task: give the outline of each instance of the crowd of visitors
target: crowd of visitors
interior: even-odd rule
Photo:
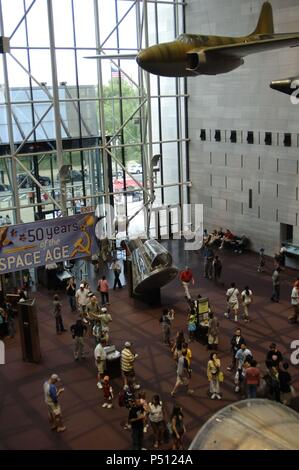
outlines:
[[[173,386],[169,385],[169,399],[173,400],[171,413],[156,392],[148,401],[136,368],[139,357],[132,342],[126,340],[125,331],[121,351],[120,366],[123,384],[118,390],[107,372],[107,358],[106,347],[111,343],[110,327],[112,320],[110,308],[109,284],[105,275],[100,275],[96,285],[98,294],[91,289],[87,281],[80,281],[79,288],[75,278],[71,278],[66,284],[65,295],[68,300],[73,320],[69,330],[73,339],[73,353],[75,362],[84,361],[92,342],[97,387],[101,398],[101,407],[112,411],[118,405],[128,410],[125,428],[131,430],[133,450],[144,449],[144,434],[151,430],[153,449],[159,449],[170,437],[173,450],[183,449],[186,430],[184,419],[184,410],[176,398],[185,392],[197,399],[195,390],[191,387],[194,375],[192,364],[203,359],[193,356],[192,342],[196,340],[196,332],[198,328],[198,307],[201,295],[197,293],[197,299],[193,299],[195,280],[192,270],[187,266],[178,274],[186,301],[185,330],[174,331],[177,315],[173,307],[163,308],[159,317],[162,333],[162,341],[173,365]],[[228,386],[236,395],[236,399],[263,397],[288,405],[295,394],[288,362],[275,343],[271,343],[263,362],[257,360],[255,351],[240,327],[240,321],[251,322],[255,306],[255,294],[248,284],[244,286],[232,281],[227,289],[220,283],[224,267],[218,251],[229,245],[238,253],[242,253],[247,245],[243,236],[238,238],[228,229],[224,232],[220,229],[204,235],[204,246],[201,252],[203,259],[203,277],[214,282],[218,293],[223,287],[223,315],[216,314],[211,307],[207,319],[207,346],[209,356],[205,364],[206,389],[210,400],[223,400]],[[61,381],[54,372],[44,384],[44,394],[51,429],[59,433],[65,431],[59,399],[64,390],[56,385]],[[281,250],[276,258],[272,274],[273,291],[270,299],[274,302],[280,302],[280,277],[284,267],[285,250]],[[14,317],[10,304],[6,302],[0,310],[0,337],[15,335]],[[62,295],[55,294],[53,298],[53,313],[57,335],[67,331],[65,327]],[[299,278],[292,285],[290,300],[292,312],[288,319],[290,323],[298,323],[299,305]],[[224,323],[227,330],[232,324],[230,345],[231,359],[230,365],[223,364],[221,336]],[[112,290],[123,287],[120,276],[123,265],[115,259],[111,266],[113,278]],[[257,271],[263,274],[266,264],[264,249],[260,249]],[[26,300],[26,294],[20,290],[20,301]]]

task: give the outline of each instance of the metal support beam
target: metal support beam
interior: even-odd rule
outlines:
[[[5,52],[2,57],[3,66],[4,82],[5,91],[7,123],[9,139],[10,151],[11,155],[10,162],[11,180],[13,192],[13,204],[16,209],[15,209],[13,218],[15,223],[21,223],[20,208],[20,202],[18,196],[17,174],[16,167],[16,163],[12,156],[14,153],[14,135],[13,131],[12,110],[8,75],[7,58]],[[4,36],[4,23],[2,9],[2,4],[0,0],[0,35]]]
[[[102,66],[101,61],[97,61],[98,92],[98,95],[100,99],[99,104],[99,117],[100,129],[99,129],[102,145],[102,162],[103,178],[103,182],[105,197],[106,217],[106,221],[107,227],[112,227],[112,221],[113,215],[110,210],[110,197],[108,194],[109,190],[108,169],[108,165],[107,158],[108,156],[106,144],[106,136],[105,115],[104,110],[103,91],[103,87]],[[98,1],[94,0],[95,31],[96,45],[97,51],[100,51],[101,47],[100,33],[99,26],[99,19],[100,17]]]
[[[61,121],[59,101],[58,83],[57,74],[57,69],[55,47],[54,24],[52,2],[52,0],[47,0],[48,17],[49,35],[50,45],[51,67],[52,76],[53,96],[54,115],[55,123],[56,144],[57,160],[58,169],[60,177],[59,179],[60,189],[60,204],[62,213],[64,216],[67,215],[66,195],[66,186],[65,177],[61,170],[64,165],[60,121]]]
[[[149,189],[150,196],[149,197],[150,202],[148,212],[146,232],[149,239],[150,237],[150,228],[152,207],[155,197],[153,178],[151,160],[153,155],[152,134],[152,121],[151,108],[150,89],[151,91],[150,82],[150,74],[144,71],[145,75],[146,92],[147,102],[147,136],[148,144],[145,149],[144,156],[144,164],[145,172],[146,184]],[[144,25],[145,45],[147,48],[149,44],[148,35],[149,37],[148,28],[148,16],[147,1],[145,0],[143,2]]]
[[[25,18],[34,4],[36,0],[33,0],[29,7],[27,9],[22,17],[13,31],[10,36],[10,40],[11,39],[18,29],[19,27],[22,23]]]

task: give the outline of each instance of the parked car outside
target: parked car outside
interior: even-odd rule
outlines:
[[[34,183],[34,182],[26,173],[22,173],[17,175],[17,181],[19,188],[26,188],[33,187]],[[43,176],[39,175],[37,179],[42,186],[49,186],[51,183],[51,178],[47,176]],[[33,172],[32,175],[34,176]]]
[[[137,163],[130,163],[129,165],[128,163],[127,170],[132,174],[138,174],[142,173],[142,165]]]
[[[68,176],[67,181],[82,181],[82,171],[80,170],[70,169],[69,174],[69,178]],[[84,176],[87,177],[87,171],[85,168],[84,172]],[[57,180],[59,180],[59,173],[57,176]]]

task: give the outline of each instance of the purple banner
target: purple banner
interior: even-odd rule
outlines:
[[[94,213],[84,213],[73,216],[16,225],[0,226],[0,274],[6,273],[59,262],[66,260],[91,256],[97,249],[95,233],[95,228],[96,218]]]

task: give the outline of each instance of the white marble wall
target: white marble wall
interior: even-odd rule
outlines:
[[[205,226],[209,229],[217,226],[228,227],[237,234],[247,233],[257,251],[262,245],[270,255],[280,244],[280,223],[294,225],[294,238],[299,243],[299,206],[298,197],[299,175],[299,105],[291,104],[289,96],[269,89],[270,80],[299,75],[299,48],[286,48],[280,50],[260,53],[246,57],[244,66],[230,73],[216,76],[200,76],[188,79],[189,103],[190,164],[190,177],[192,181],[191,202],[203,202]],[[238,36],[247,34],[255,28],[262,4],[262,0],[188,0],[186,11],[186,30],[190,33],[195,33]],[[276,32],[290,32],[299,31],[299,0],[272,0],[275,28]],[[283,147],[284,132],[292,132],[292,148]],[[249,146],[246,139],[248,130],[254,131],[255,143]],[[272,146],[264,145],[265,132],[272,132]],[[230,143],[230,130],[237,130],[237,143]],[[207,129],[207,142],[200,141],[200,129]],[[221,142],[214,142],[215,129],[221,129]],[[253,189],[253,207],[249,208],[249,189]]]

